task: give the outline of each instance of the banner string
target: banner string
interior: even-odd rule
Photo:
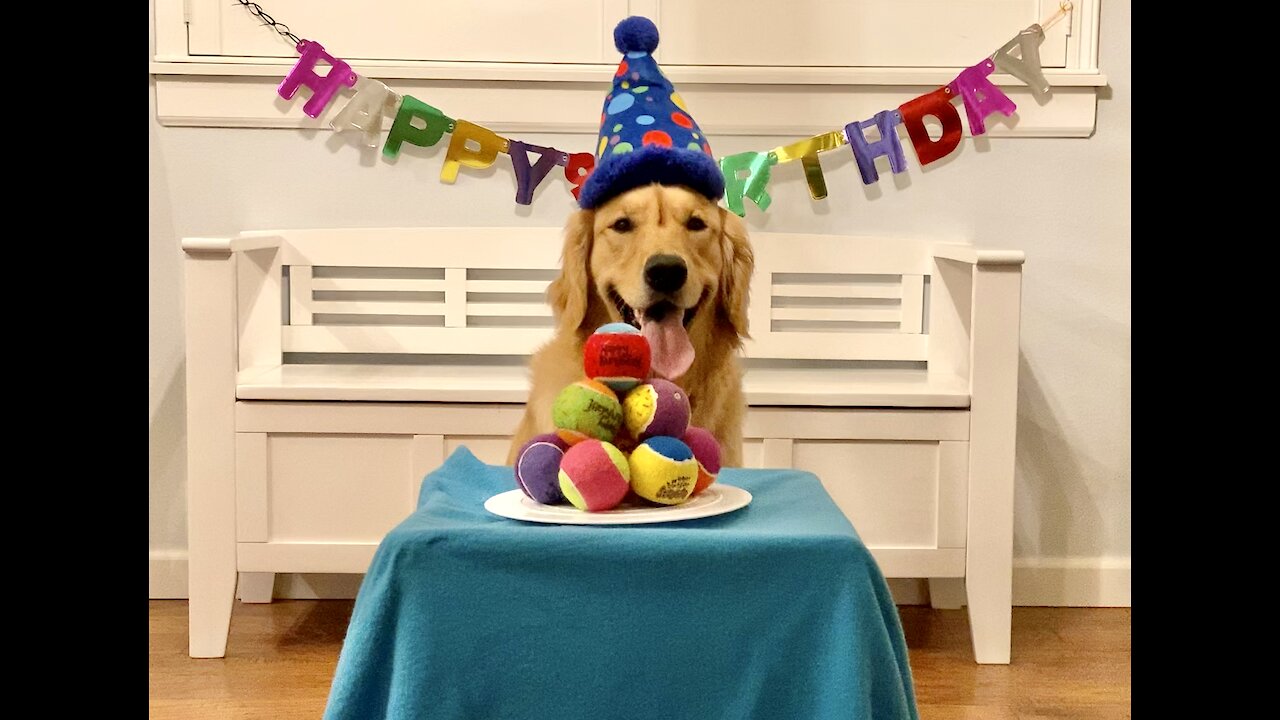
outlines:
[[[295,47],[300,42],[300,38],[291,32],[288,25],[275,21],[273,17],[266,12],[259,4],[245,0],[237,0],[239,4],[243,6],[253,15],[261,20],[263,26],[267,26],[283,37],[290,40]]]

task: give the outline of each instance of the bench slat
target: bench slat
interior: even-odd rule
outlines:
[[[772,296],[777,297],[839,298],[854,299],[893,299],[902,297],[902,289],[900,284],[860,284],[817,283],[813,284],[773,284],[772,289]]]
[[[313,278],[312,289],[316,291],[390,292],[444,292],[446,281],[439,279],[386,278]]]
[[[312,314],[398,315],[419,316],[444,316],[446,304],[438,302],[393,302],[371,301],[344,301],[312,300],[311,305]]]
[[[901,308],[836,308],[824,307],[822,308],[772,308],[771,315],[774,320],[829,321],[872,322],[899,322],[902,316]]]

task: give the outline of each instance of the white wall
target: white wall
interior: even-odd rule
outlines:
[[[1097,132],[1090,139],[967,139],[953,157],[922,172],[908,149],[911,168],[906,182],[884,179],[870,191],[862,186],[850,152],[823,155],[830,196],[825,202],[810,202],[799,165],[777,167],[770,189],[775,201],[766,215],[747,203],[749,226],[761,230],[954,237],[1026,251],[1017,456],[1015,600],[1030,604],[1041,602],[1127,604],[1131,505],[1130,442],[1130,9],[1128,3],[1103,3],[1100,66],[1111,82],[1099,101]],[[483,172],[464,169],[454,187],[437,180],[444,148],[406,148],[394,166],[359,152],[328,134],[294,130],[166,128],[155,123],[154,89],[150,117],[150,556],[180,560],[185,546],[185,444],[180,236],[219,235],[252,228],[346,226],[561,225],[574,204],[561,179],[548,177],[527,209],[514,204],[514,178],[503,160]],[[767,149],[795,137],[724,137],[714,143],[717,154]],[[522,140],[569,149],[591,149],[594,135],[520,135]],[[152,588],[170,587],[185,564],[153,562]]]

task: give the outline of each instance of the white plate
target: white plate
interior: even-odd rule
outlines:
[[[531,499],[518,489],[501,493],[491,497],[483,504],[486,510],[500,516],[523,521],[558,524],[595,525],[637,524],[674,522],[718,515],[732,512],[748,505],[752,499],[751,493],[741,488],[716,482],[697,496],[683,504],[670,506],[635,506],[625,502],[612,510],[592,513],[579,510],[570,505],[543,505]]]

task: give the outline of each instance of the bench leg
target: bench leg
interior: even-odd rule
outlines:
[[[966,583],[968,591],[968,613],[975,658],[978,664],[1009,664],[1011,644],[1011,578],[1001,581],[993,576],[977,583],[972,578]]]
[[[966,586],[975,659],[979,664],[1006,664],[1010,663],[1015,444],[1017,413],[1017,380],[1019,369],[1020,265],[976,266],[973,275],[971,343],[971,385],[969,473],[966,557]]]
[[[931,608],[936,609],[959,609],[965,605],[965,590],[963,578],[928,578],[928,585]]]
[[[242,603],[259,604],[268,604],[272,602],[273,596],[275,573],[265,572],[241,572],[239,578],[238,592]]]
[[[187,466],[189,581],[189,655],[196,658],[224,656],[236,586],[235,423],[236,321],[235,266],[228,250],[188,252],[186,264],[187,432],[188,437]]]
[[[217,658],[225,656],[232,610],[235,597],[236,576],[233,565],[231,571],[219,573],[216,577],[206,577],[197,585],[192,577],[189,605],[189,656],[195,658]]]

